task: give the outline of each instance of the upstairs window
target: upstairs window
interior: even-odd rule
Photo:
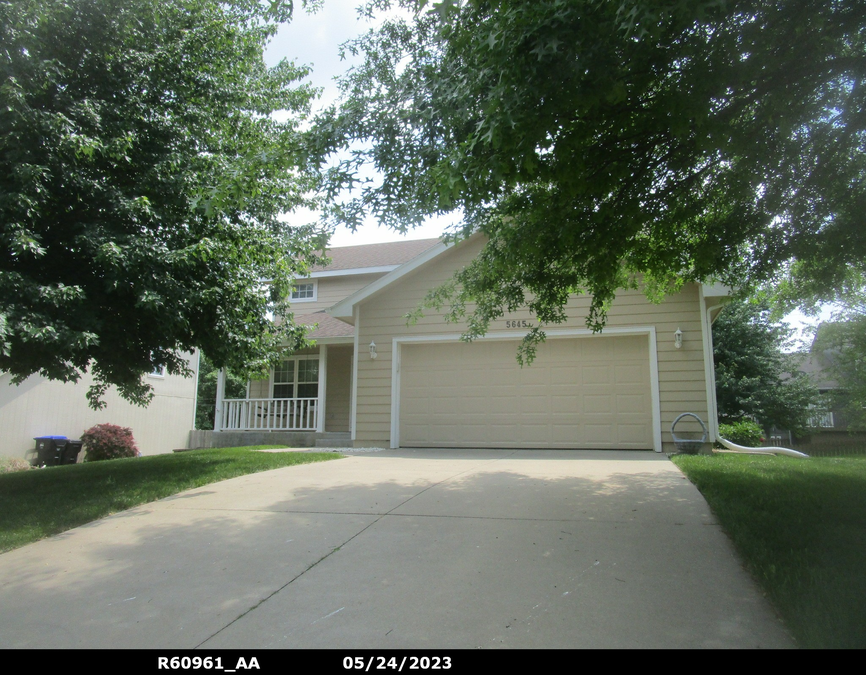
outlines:
[[[302,302],[311,302],[316,300],[316,284],[313,280],[309,282],[296,283],[293,288],[291,296],[291,301]]]

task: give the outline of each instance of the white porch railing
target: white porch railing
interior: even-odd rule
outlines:
[[[221,430],[300,431],[317,431],[319,404],[317,398],[288,398],[284,399],[224,399],[221,423]]]
[[[807,425],[812,428],[834,428],[835,425],[833,412],[828,411],[824,412],[814,412],[808,419]]]

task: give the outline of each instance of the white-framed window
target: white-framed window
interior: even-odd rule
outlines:
[[[154,368],[152,372],[148,373],[148,377],[159,378],[165,378],[166,374],[166,368],[163,364]]]
[[[271,380],[271,398],[318,398],[319,360],[318,356],[300,356],[283,360],[273,370]]]
[[[317,300],[317,285],[314,279],[310,281],[300,282],[296,282],[292,290],[291,301],[296,302],[312,302]]]

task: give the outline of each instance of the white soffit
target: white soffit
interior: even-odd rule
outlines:
[[[307,278],[311,279],[332,277],[383,273],[387,273],[398,269],[400,265],[389,265],[385,266],[360,268],[353,268],[330,271],[326,270],[313,272]]]
[[[711,284],[702,284],[701,286],[704,298],[717,297],[727,297],[731,295],[732,291],[731,287],[718,282]]]

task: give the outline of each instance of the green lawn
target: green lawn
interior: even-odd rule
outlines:
[[[815,648],[866,648],[866,457],[800,459],[751,455],[718,454],[714,456],[675,456],[673,460],[705,496],[717,517],[734,542],[746,565],[774,603],[802,647]]]
[[[254,448],[224,448],[54,467],[0,475],[0,553],[135,506],[169,496],[185,490],[242,475],[299,464],[337,459],[339,454],[295,452],[275,453],[256,452]],[[259,449],[281,447],[277,446],[254,446]]]

